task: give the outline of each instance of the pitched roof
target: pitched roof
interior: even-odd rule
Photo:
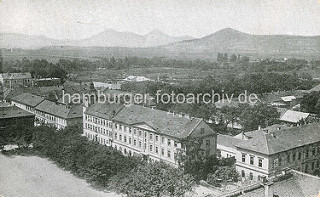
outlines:
[[[296,99],[296,97],[294,96],[285,96],[283,97],[280,98],[285,102],[288,102]]]
[[[124,123],[129,125],[142,124],[146,124],[151,127],[156,131],[160,133],[179,138],[183,138],[188,136],[203,119],[195,118],[191,119],[170,114],[165,111],[153,109],[137,105],[132,105],[127,107],[123,107],[115,116],[113,120]]]
[[[87,108],[85,113],[91,115],[95,116],[109,120],[111,120],[115,114],[115,113],[119,112],[119,110],[124,106],[122,105],[117,104],[101,103],[96,103]]]
[[[10,99],[13,101],[15,101],[32,107],[36,107],[39,104],[44,100],[44,98],[28,93],[24,93],[20,94]]]
[[[280,119],[282,121],[293,123],[297,123],[302,119],[308,118],[307,117],[311,114],[297,111],[287,110],[282,116]]]
[[[244,140],[237,138],[233,137],[235,136],[223,135],[219,134],[218,136],[217,134],[217,145],[221,145],[226,147],[235,148],[235,145],[242,143]]]
[[[8,107],[4,107],[0,108],[0,119],[4,119],[11,118],[20,117],[33,116],[35,115],[31,113],[21,109],[15,106],[12,106]]]
[[[320,182],[320,178],[318,177],[303,173],[295,171],[292,172],[293,176],[287,179],[277,182],[274,183],[272,187],[273,187],[273,191],[275,195],[281,196],[300,197],[315,197],[319,195]],[[245,192],[244,194],[240,195],[240,197],[249,197],[264,196],[264,188],[259,187],[261,188],[254,190]]]
[[[58,117],[66,119],[77,118],[82,117],[82,106],[80,105],[71,106],[70,108],[65,105],[60,105],[50,101],[46,100],[45,100],[39,104],[35,109]]]
[[[266,132],[262,130],[256,131],[251,139],[245,141],[235,146],[240,148],[257,152],[268,155],[270,155],[289,150],[291,149],[320,141],[320,123],[312,123],[314,124],[309,124],[298,127],[295,127],[281,130],[274,132]]]
[[[30,73],[3,73],[1,74],[3,78],[4,79],[19,79],[32,78]]]

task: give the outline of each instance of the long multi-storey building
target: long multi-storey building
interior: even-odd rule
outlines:
[[[11,104],[14,105],[24,110],[35,114],[35,124],[37,125],[41,123],[49,124],[53,125],[59,129],[65,128],[66,126],[70,126],[78,124],[82,126],[82,105],[76,105],[58,104],[54,102],[49,101],[39,96],[28,93],[23,93],[12,98]]]
[[[255,180],[260,180],[261,177],[273,177],[288,168],[312,174],[316,169],[320,169],[320,123],[312,123],[314,124],[309,124],[298,127],[276,130],[278,131],[258,130],[251,133],[249,139],[243,140],[240,144],[235,145],[237,149],[235,157],[236,159],[236,166],[237,170],[244,179]]]
[[[146,159],[153,161],[162,161],[174,165],[178,165],[177,157],[177,153],[185,148],[181,141],[187,137],[196,138],[201,137],[203,141],[202,148],[209,155],[216,154],[216,134],[201,118],[189,118],[163,111],[149,108],[137,105],[125,106],[114,104],[105,104],[97,103],[84,108],[83,123],[83,134],[88,138],[99,142],[108,146],[112,146],[126,155],[141,155]]]

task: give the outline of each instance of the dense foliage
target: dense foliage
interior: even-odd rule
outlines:
[[[304,95],[302,100],[301,103],[301,108],[304,112],[313,113],[319,115],[320,115],[320,92],[311,92],[311,93]]]
[[[192,186],[194,183],[193,177],[188,174],[185,174],[182,169],[177,169],[163,163],[157,162],[155,163],[148,163],[144,165],[141,165],[134,169],[129,173],[125,173],[119,174],[111,178],[111,188],[122,193],[124,193],[130,196],[161,196],[165,195],[176,196],[182,196],[188,191],[192,191]]]

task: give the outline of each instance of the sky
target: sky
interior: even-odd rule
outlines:
[[[42,35],[56,39],[81,39],[89,37],[108,29],[113,29],[119,31],[128,31],[140,34],[145,34],[156,29],[172,36],[176,36],[189,35],[197,38],[205,36],[227,27],[248,33],[255,34],[278,34],[301,35],[320,35],[320,0],[0,0],[0,32],[5,33],[17,33],[31,35]]]

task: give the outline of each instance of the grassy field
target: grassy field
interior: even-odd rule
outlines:
[[[95,190],[91,187],[83,180],[76,177],[70,173],[59,168],[54,164],[48,160],[43,158],[32,156],[28,157],[24,156],[7,157],[0,153],[0,196],[9,197],[89,197],[108,197],[121,196],[114,193],[109,193]]]

